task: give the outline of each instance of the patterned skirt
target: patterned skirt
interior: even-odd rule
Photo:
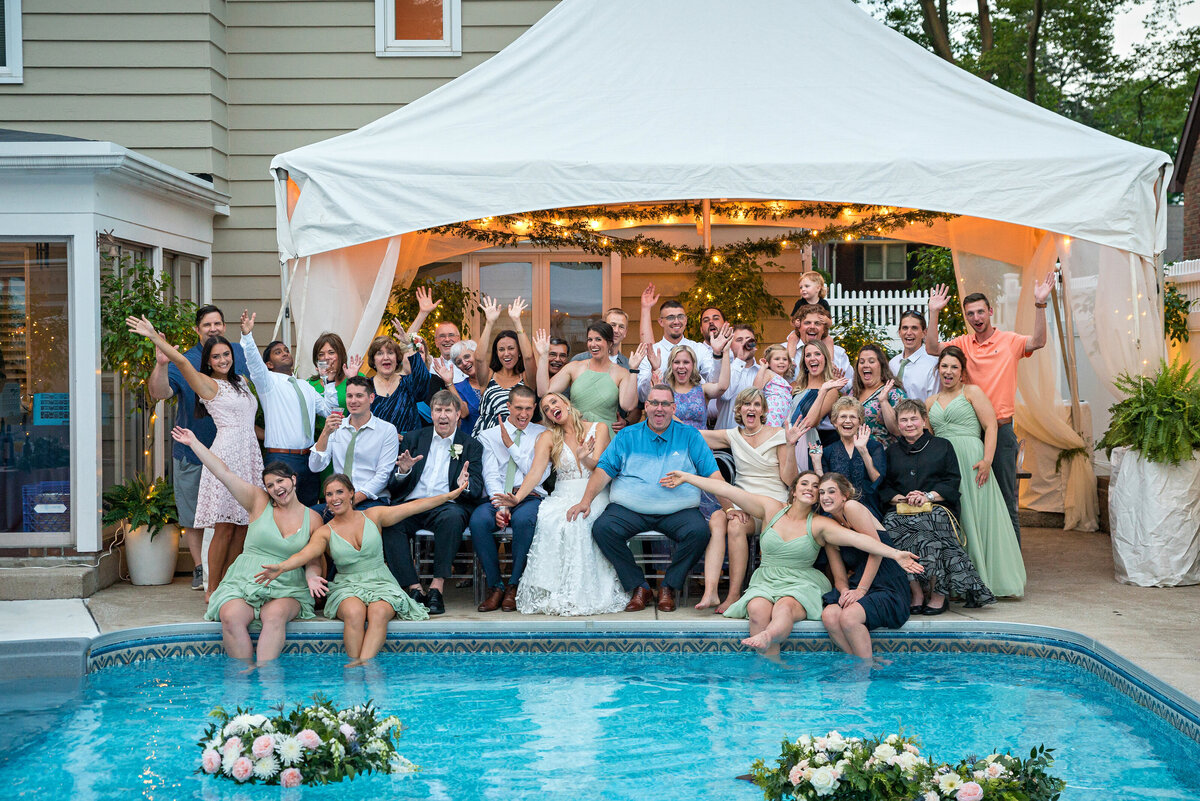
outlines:
[[[980,607],[997,601],[991,591],[983,582],[969,556],[958,538],[958,523],[946,508],[935,505],[932,511],[911,515],[902,515],[894,511],[885,516],[884,523],[896,549],[915,553],[925,572],[919,578],[923,581],[933,582],[934,590],[963,600],[968,608]]]

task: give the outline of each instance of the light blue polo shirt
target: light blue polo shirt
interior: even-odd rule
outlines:
[[[620,431],[601,456],[597,467],[612,477],[609,500],[640,514],[664,515],[699,506],[701,490],[687,483],[671,490],[659,484],[659,480],[674,469],[707,477],[719,470],[714,455],[698,431],[674,420],[662,434],[656,434],[644,421]]]

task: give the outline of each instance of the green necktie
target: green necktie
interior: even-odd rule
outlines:
[[[354,431],[346,451],[344,462],[344,474],[353,481],[354,452],[355,446],[355,442],[357,437],[361,431],[360,429]]]
[[[307,438],[307,442],[311,445],[313,440],[312,419],[309,412],[307,401],[297,379],[293,376],[289,376],[288,379],[298,398],[299,402],[298,412],[300,417],[300,421],[301,431],[304,432]]]
[[[911,359],[905,358],[900,363],[898,371],[896,377],[896,382],[901,384],[905,369],[910,360]]]
[[[513,489],[517,468],[517,464],[510,454],[510,456],[506,470],[504,489],[505,493],[511,493]],[[523,430],[516,429],[514,435],[514,444],[519,445],[523,435]]]

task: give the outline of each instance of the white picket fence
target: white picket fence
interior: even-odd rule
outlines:
[[[1167,280],[1175,284],[1179,290],[1192,299],[1200,298],[1200,259],[1176,262],[1167,266]]]
[[[905,311],[916,310],[925,315],[930,293],[919,291],[891,290],[876,291],[864,290],[846,290],[838,283],[830,287],[827,299],[835,320],[850,318],[884,327],[888,335],[887,345],[893,349],[900,348],[897,333],[900,316]]]

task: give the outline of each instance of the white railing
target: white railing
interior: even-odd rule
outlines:
[[[900,344],[897,335],[900,316],[905,311],[916,310],[925,315],[930,293],[923,291],[891,290],[846,290],[839,284],[833,284],[827,298],[835,321],[847,318],[861,320],[884,328],[887,332],[890,346],[894,349]]]
[[[1166,280],[1174,284],[1179,291],[1192,301],[1200,300],[1200,259],[1176,262],[1166,266]],[[1193,311],[1189,316],[1189,331],[1200,331],[1200,311]]]

